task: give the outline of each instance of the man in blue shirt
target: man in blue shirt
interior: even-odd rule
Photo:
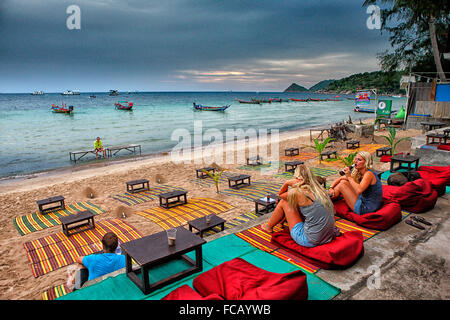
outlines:
[[[74,289],[80,289],[84,282],[100,277],[104,275],[125,267],[125,256],[121,254],[116,254],[115,252],[118,245],[118,236],[112,232],[108,232],[102,237],[103,253],[90,255],[76,258],[76,263],[77,262],[84,266],[84,267],[77,272],[75,276],[75,284]]]

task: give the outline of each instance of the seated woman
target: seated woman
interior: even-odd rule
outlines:
[[[353,211],[355,213],[360,215],[365,213],[374,212],[380,209],[382,205],[382,185],[380,180],[376,174],[371,170],[373,162],[371,154],[365,151],[361,151],[355,156],[354,168],[351,173],[348,167],[343,169],[345,175],[334,181],[328,191],[331,198],[335,199],[342,195],[346,203]]]
[[[290,231],[290,235],[297,244],[307,247],[313,247],[330,242],[333,238],[341,232],[334,226],[335,221],[334,216],[334,208],[324,188],[318,182],[308,167],[304,165],[299,165],[296,169],[294,179],[286,181],[280,190],[279,195],[281,199],[277,205],[269,220],[260,227],[267,232],[273,232],[272,228],[286,219]]]

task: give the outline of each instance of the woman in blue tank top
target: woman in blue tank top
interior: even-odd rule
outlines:
[[[355,167],[351,173],[349,168],[344,168],[345,175],[333,182],[328,192],[331,198],[335,199],[342,195],[346,203],[353,211],[355,213],[360,215],[365,213],[374,212],[380,209],[382,205],[382,185],[380,180],[375,173],[371,170],[373,161],[371,154],[365,151],[360,151],[355,158]]]

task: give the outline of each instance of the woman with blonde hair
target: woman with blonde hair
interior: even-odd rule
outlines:
[[[335,236],[339,234],[339,230],[334,225],[334,208],[325,190],[319,183],[308,167],[304,165],[299,165],[295,170],[294,179],[286,181],[280,190],[279,195],[281,199],[268,221],[260,227],[267,232],[273,232],[273,226],[283,222],[285,220],[287,221],[291,236],[296,243],[302,246],[309,247],[313,247],[332,241]]]
[[[380,180],[376,174],[372,171],[372,167],[373,163],[372,156],[369,152],[361,151],[356,155],[352,172],[348,167],[343,169],[345,175],[334,181],[328,191],[329,194],[332,199],[336,199],[341,195],[342,195],[346,203],[353,211],[355,213],[359,215],[370,212],[374,212],[380,209],[382,204],[382,185]]]

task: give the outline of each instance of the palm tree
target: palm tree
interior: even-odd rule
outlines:
[[[321,159],[320,155],[325,148],[328,143],[333,140],[331,137],[327,137],[321,144],[318,139],[319,138],[316,138],[313,140],[315,145],[314,147],[319,154],[319,164],[321,163]]]
[[[215,184],[216,188],[216,192],[219,193],[219,184],[221,176],[226,169],[220,169],[218,172],[212,173],[203,169],[202,170],[202,171],[208,174],[213,180]]]
[[[381,136],[386,139],[388,143],[391,148],[390,153],[391,157],[394,153],[395,155],[395,149],[399,142],[407,140],[410,138],[408,137],[404,137],[396,141],[396,129],[392,127],[390,127],[388,128],[389,132],[389,135],[387,136]]]

